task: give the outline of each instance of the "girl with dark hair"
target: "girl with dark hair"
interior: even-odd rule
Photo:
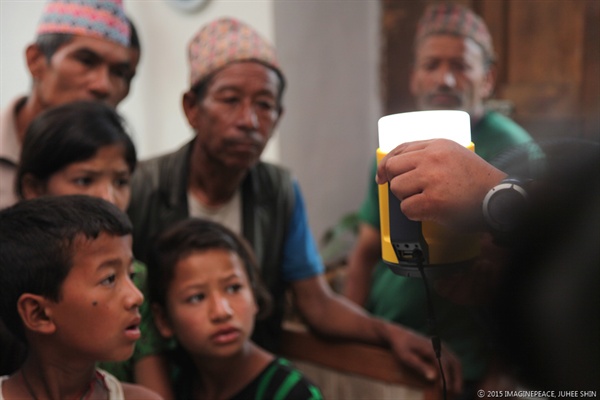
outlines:
[[[174,387],[178,399],[222,399],[239,400],[246,399],[321,400],[322,396],[319,390],[285,359],[276,356],[251,341],[255,318],[267,315],[271,298],[260,282],[254,255],[250,247],[242,238],[218,223],[195,218],[178,222],[159,236],[151,251],[149,266],[150,297],[157,327],[164,338],[176,338],[177,346],[173,353]]]
[[[103,198],[115,204],[122,210],[126,210],[130,197],[130,177],[135,168],[137,159],[134,145],[125,130],[123,120],[113,109],[98,102],[82,101],[53,108],[43,113],[31,123],[26,133],[21,154],[21,162],[17,173],[16,190],[20,197],[26,199],[47,195],[87,194]]]

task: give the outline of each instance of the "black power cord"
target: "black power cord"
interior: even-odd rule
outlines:
[[[418,268],[424,285],[427,301],[427,319],[430,336],[433,348],[438,364],[442,381],[443,399],[447,400],[447,387],[445,375],[441,360],[441,340],[437,330],[437,326],[434,308],[432,298],[427,279],[423,266],[424,255],[419,251],[416,254]]]

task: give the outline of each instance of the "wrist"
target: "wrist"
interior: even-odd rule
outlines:
[[[390,328],[393,326],[389,322],[376,317],[372,317],[373,322],[377,338],[378,345],[385,347],[390,347],[391,339],[390,340],[392,333]]]

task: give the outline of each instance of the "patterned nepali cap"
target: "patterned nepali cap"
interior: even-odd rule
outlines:
[[[485,23],[481,18],[468,8],[459,4],[450,3],[431,4],[426,10],[419,22],[416,36],[415,43],[419,43],[427,36],[434,34],[451,34],[470,38],[480,45],[487,57],[491,60],[495,59],[491,36]]]
[[[190,87],[194,86],[211,73],[233,62],[244,61],[257,61],[271,67],[283,77],[276,55],[274,47],[262,37],[251,27],[233,18],[222,18],[211,22],[200,29],[189,43],[188,52],[190,67]]]
[[[130,42],[130,27],[122,5],[122,0],[49,0],[45,7],[37,31],[38,36],[46,34],[59,33],[96,37],[112,41],[124,46],[128,47]]]

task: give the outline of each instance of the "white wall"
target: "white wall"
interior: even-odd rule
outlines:
[[[286,111],[280,125],[263,158],[284,164],[292,169],[302,185],[313,233],[318,237],[345,213],[357,209],[364,195],[370,165],[376,145],[376,121],[380,113],[378,89],[379,15],[379,0],[209,0],[207,6],[194,13],[185,14],[171,8],[165,0],[124,0],[126,10],[137,26],[142,42],[142,57],[130,96],[118,108],[131,124],[140,159],[175,149],[190,138],[192,133],[181,110],[180,99],[188,84],[186,53],[187,43],[200,26],[216,17],[227,15],[237,17],[249,23],[276,44],[289,83],[285,98]],[[31,83],[24,62],[24,48],[34,37],[35,28],[44,4],[44,0],[0,0],[0,106],[4,106],[16,96],[27,92]]]
[[[275,30],[279,54],[289,80],[289,90],[285,97],[286,113],[280,126],[280,162],[290,167],[299,180],[304,194],[311,226],[316,237],[320,238],[327,228],[335,224],[344,214],[357,210],[364,197],[370,172],[377,144],[377,120],[380,116],[381,105],[379,93],[380,0],[331,0],[327,1],[275,1]]]
[[[3,107],[18,95],[27,92],[30,86],[30,80],[26,68],[24,52],[25,46],[34,39],[34,33],[43,3],[39,1],[0,0],[0,106]]]

